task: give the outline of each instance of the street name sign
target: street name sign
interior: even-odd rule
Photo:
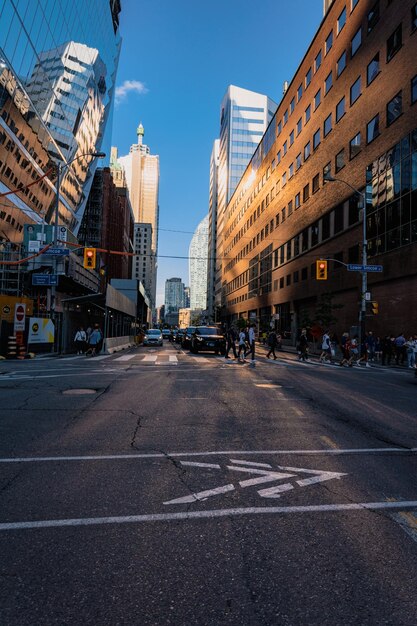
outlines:
[[[348,271],[372,272],[382,272],[383,270],[383,266],[381,265],[366,265],[352,264],[348,264],[347,267]]]
[[[58,283],[58,277],[57,275],[49,274],[32,274],[32,285],[37,286],[46,286],[57,285]]]
[[[50,248],[44,252],[45,255],[58,256],[69,256],[69,249],[65,248],[58,247],[56,248]]]

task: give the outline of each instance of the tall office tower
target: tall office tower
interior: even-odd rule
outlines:
[[[166,280],[165,285],[165,315],[172,313],[178,313],[179,309],[184,307],[185,301],[185,296],[184,292],[185,288],[181,278],[172,278]]]
[[[184,291],[185,299],[184,304],[184,308],[190,308],[190,287],[185,287]]]
[[[213,322],[215,319],[214,313],[215,309],[215,293],[214,288],[215,284],[216,252],[217,211],[217,198],[218,176],[220,139],[214,140],[210,161],[209,203],[208,244],[208,257],[207,280],[207,305],[206,303],[208,321]]]
[[[59,222],[77,234],[96,165],[93,157],[80,155],[100,150],[102,139],[112,106],[120,44],[118,29],[119,1],[110,0],[74,0],[70,3],[32,2],[17,3],[12,0],[3,0],[0,5],[0,116],[4,137],[0,142],[0,193],[22,188],[18,192],[4,197],[0,220],[0,240],[22,242],[24,224],[51,223],[54,219],[56,173],[54,163],[65,165],[60,187]],[[33,181],[43,176],[37,185],[33,185]]]
[[[208,214],[198,225],[190,243],[189,252],[189,274],[190,296],[190,309],[206,309],[207,299],[207,279],[208,257],[208,227],[209,219]]]
[[[141,123],[137,130],[138,141],[130,147],[130,154],[118,158],[118,163],[123,166],[135,221],[135,223],[150,224],[152,228],[151,242],[148,242],[150,250],[152,276],[150,282],[150,290],[148,294],[153,309],[155,308],[156,294],[157,257],[159,208],[158,202],[159,186],[159,156],[150,154],[150,148],[143,143],[145,129]]]
[[[220,134],[217,206],[216,274],[215,281],[215,307],[221,307],[225,303],[222,283],[223,257],[225,253],[223,247],[223,226],[226,208],[245,170],[276,110],[277,104],[265,95],[230,85],[227,90],[222,101],[220,111]]]

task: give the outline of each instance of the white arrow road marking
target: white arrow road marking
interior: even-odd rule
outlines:
[[[294,477],[301,473],[311,474],[311,477],[302,479],[295,481],[299,486],[303,487],[333,479],[338,479],[348,474],[337,472],[332,472],[320,470],[314,470],[303,468],[286,467],[278,466],[278,471],[273,471],[271,465],[264,463],[249,462],[242,460],[235,460],[231,459],[230,462],[234,464],[225,466],[230,471],[236,471],[254,475],[257,477],[239,481],[239,486],[243,488]],[[191,503],[197,501],[205,500],[209,497],[236,490],[233,484],[228,484],[214,489],[206,490],[189,495],[164,502],[163,505]],[[294,486],[290,483],[285,483],[272,487],[258,490],[258,494],[262,497],[267,498],[279,498],[281,494],[294,489]],[[186,461],[181,461],[181,465],[192,467],[200,467],[216,469],[221,469],[220,464],[215,464]]]
[[[213,489],[200,492],[192,494],[188,496],[178,498],[173,500],[167,501],[163,503],[164,505],[175,504],[181,504],[190,503],[207,499],[209,497],[228,492],[236,490],[233,484],[229,484],[224,486]]]

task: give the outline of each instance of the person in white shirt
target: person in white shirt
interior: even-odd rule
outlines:
[[[82,326],[81,326],[76,333],[74,339],[75,344],[77,352],[77,355],[80,355],[84,353],[85,348],[87,339],[87,335]]]
[[[246,336],[244,330],[239,331],[238,352],[238,360],[242,362],[244,362],[246,342]],[[242,357],[241,359],[241,354],[243,351]]]
[[[330,363],[331,361],[331,353],[330,336],[328,332],[329,331],[325,331],[322,338],[322,347],[321,345],[322,352],[319,358],[320,362],[325,362],[327,359]]]

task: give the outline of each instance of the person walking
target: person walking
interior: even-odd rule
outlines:
[[[320,363],[326,362],[326,360],[331,363],[332,362],[331,347],[329,331],[325,331],[322,338],[322,345],[321,347],[322,351],[319,359]]]
[[[298,343],[299,361],[307,362],[309,361],[308,356],[308,345],[307,330],[303,327]]]
[[[244,330],[242,329],[239,334],[238,347],[238,358],[239,362],[245,362],[246,350],[246,335]]]
[[[251,354],[251,363],[250,363],[253,367],[255,364],[255,325],[254,323],[250,326],[248,336],[248,341]]]
[[[382,366],[386,365],[390,366],[392,357],[393,349],[393,345],[392,336],[386,335],[382,341],[381,344]]]
[[[96,356],[100,348],[102,342],[103,336],[98,324],[95,324],[94,328],[90,336],[89,342],[89,346],[91,350],[91,356]]]
[[[367,345],[368,357],[368,361],[373,362],[375,357],[375,351],[376,341],[372,331],[368,331],[370,332],[367,335]]]
[[[74,338],[75,346],[77,351],[77,355],[82,355],[84,352],[86,344],[87,339],[87,335],[82,326],[80,326],[76,333]]]
[[[269,351],[267,354],[267,358],[270,358],[271,354],[272,354],[275,361],[277,358],[275,351],[276,348],[278,344],[277,335],[276,333],[273,329],[269,334],[268,339]]]
[[[350,358],[348,362],[349,367],[352,367],[354,365],[359,365],[359,346],[358,335],[355,335],[351,341],[350,344]]]
[[[229,359],[229,352],[231,348],[235,359],[239,358],[238,357],[235,343],[236,339],[236,335],[235,331],[233,327],[229,327],[226,332],[225,334],[226,340],[226,346],[225,359]]]
[[[350,347],[351,343],[350,340],[349,333],[345,332],[346,333],[343,333],[341,341],[342,359],[340,362],[340,366],[344,367],[344,365],[348,366],[351,355],[350,354]]]
[[[395,353],[395,361],[396,365],[403,365],[405,360],[406,351],[405,346],[406,340],[403,333],[399,334],[394,341]]]
[[[416,336],[410,336],[408,340],[405,345],[405,347],[407,351],[407,364],[408,368],[414,369],[416,360],[417,346],[417,340]]]

